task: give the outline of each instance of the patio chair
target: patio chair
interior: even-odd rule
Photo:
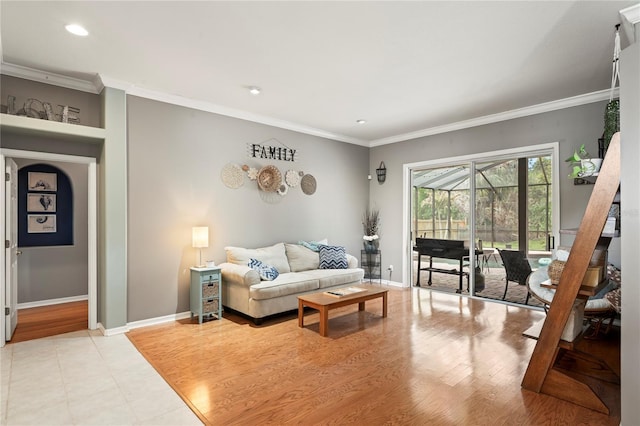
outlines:
[[[506,272],[505,283],[505,291],[502,300],[505,300],[510,280],[517,283],[526,287],[527,279],[532,272],[531,268],[524,251],[512,250],[503,250],[497,249],[500,255]],[[530,294],[527,290],[525,304],[528,304]]]

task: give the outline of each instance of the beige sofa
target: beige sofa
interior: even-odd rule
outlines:
[[[298,305],[297,296],[303,294],[324,291],[330,288],[342,287],[361,283],[365,271],[358,267],[358,260],[353,256],[346,254],[348,269],[319,269],[320,261],[319,253],[299,244],[278,243],[269,247],[250,249],[238,247],[225,247],[227,262],[221,264],[222,274],[222,303],[226,307],[251,317],[257,325],[267,316],[297,309]],[[262,281],[257,271],[247,266],[251,259],[256,259],[277,269],[279,276],[271,281]]]

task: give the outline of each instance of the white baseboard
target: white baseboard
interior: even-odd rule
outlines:
[[[127,326],[118,327],[109,329],[105,329],[102,323],[98,323],[98,328],[101,333],[105,336],[107,336],[107,337],[125,333],[129,330]]]
[[[405,288],[409,287],[408,285],[404,284],[404,283],[387,280],[383,280],[384,283],[390,286]]]
[[[98,328],[104,336],[111,336],[125,333],[131,330],[138,328],[161,324],[191,317],[191,312],[183,312],[181,313],[174,314],[142,320],[127,323],[125,326],[118,327],[109,329],[105,329],[101,323],[98,323]]]
[[[80,295],[78,296],[67,297],[61,298],[44,300],[31,302],[19,303],[17,305],[17,310],[36,307],[47,306],[66,303],[74,302],[79,301],[88,300],[88,295]]]
[[[391,286],[396,287],[404,288],[408,287],[408,286],[402,283],[388,280],[380,279],[374,279],[370,281],[367,279],[363,279],[361,283],[366,284],[370,283],[373,284],[377,284],[381,283],[382,284]]]
[[[180,313],[174,314],[153,318],[131,322],[126,324],[129,330],[153,325],[157,325],[165,323],[179,320],[189,318],[191,314],[190,312],[184,312]]]

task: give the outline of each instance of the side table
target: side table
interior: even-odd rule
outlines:
[[[221,280],[221,268],[217,267],[191,267],[190,304],[191,318],[193,318],[195,313],[198,317],[199,323],[202,323],[204,316],[208,316],[215,315],[217,319],[222,319]]]
[[[361,250],[361,265],[365,272],[364,279],[368,279],[371,283],[371,279],[375,279],[379,280],[380,284],[382,283],[382,271],[381,252],[380,250],[372,251]]]

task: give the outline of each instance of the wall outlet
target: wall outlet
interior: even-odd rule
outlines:
[[[393,265],[389,265],[387,269],[388,269],[388,271],[392,272],[393,270]]]

